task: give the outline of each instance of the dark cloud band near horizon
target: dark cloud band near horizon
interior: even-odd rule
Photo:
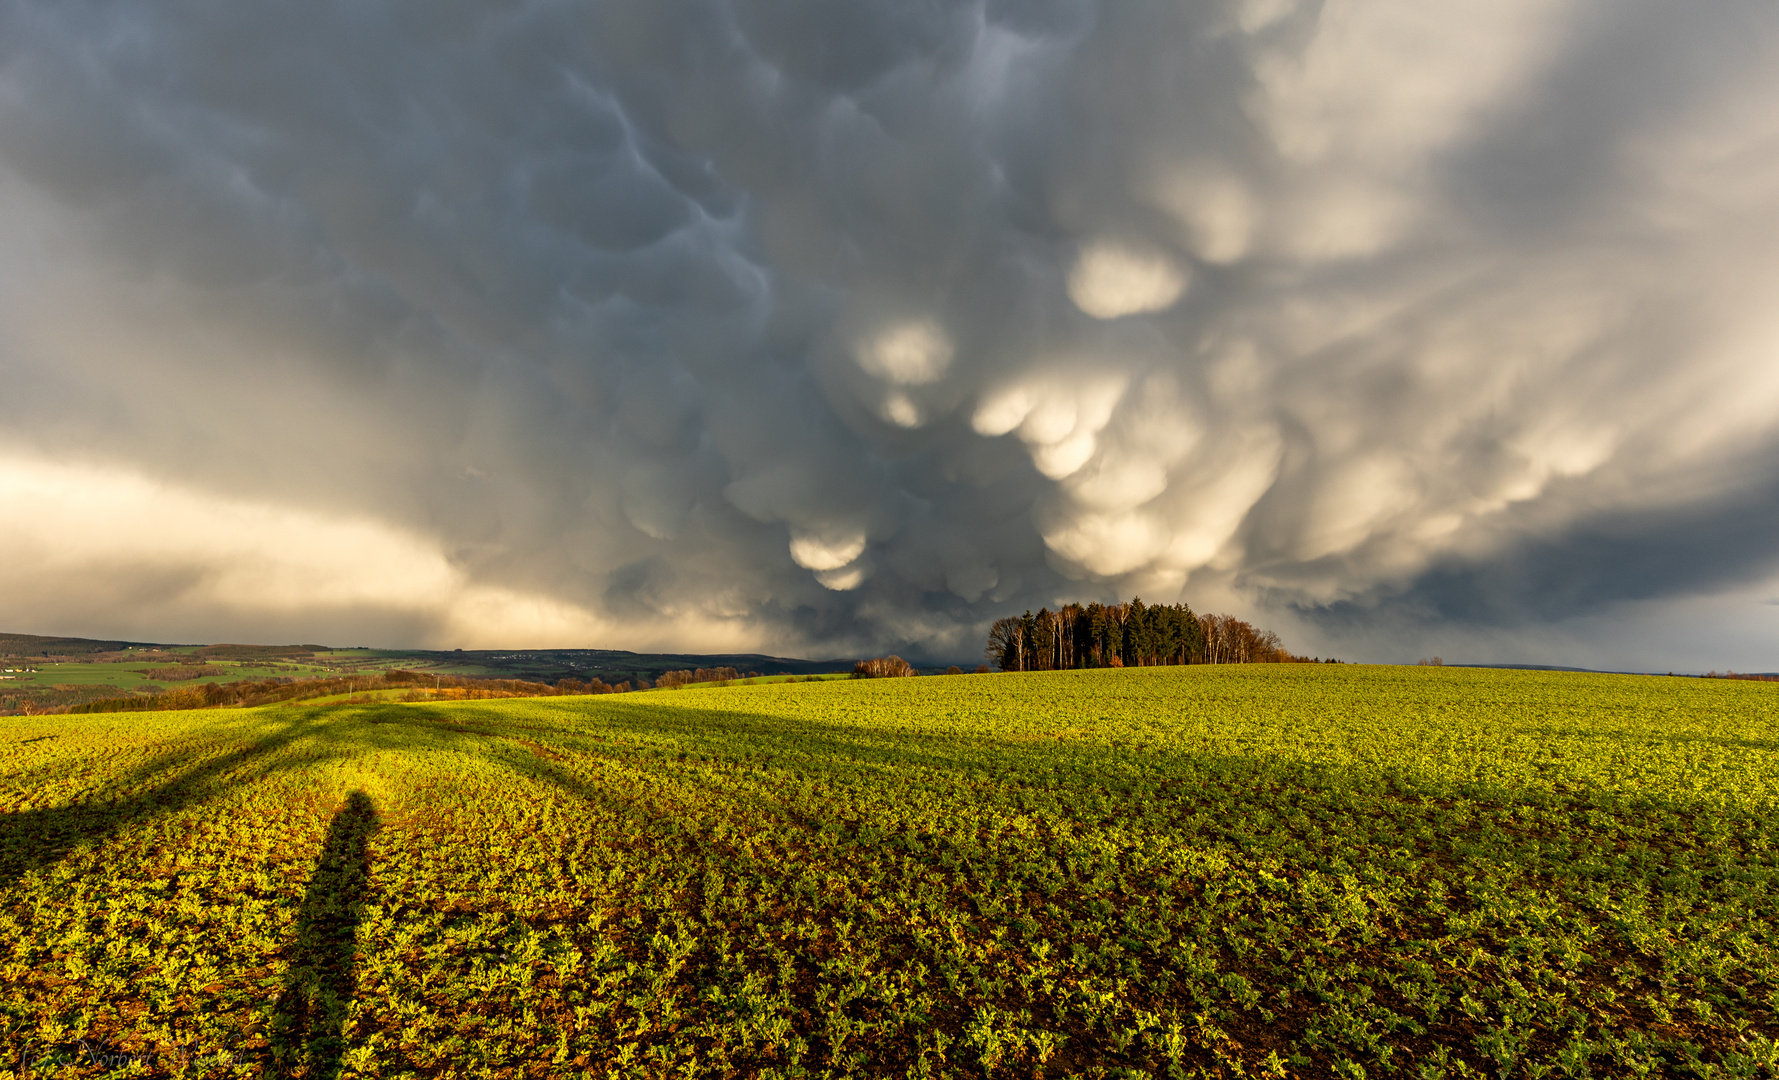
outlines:
[[[597,3],[0,3],[0,608],[8,629],[100,635],[365,640],[394,645],[550,645],[967,657],[994,616],[1068,599],[1146,598],[1259,617],[1301,650],[1392,660],[1442,641],[1484,660],[1779,667],[1779,540],[1779,11],[1749,0],[1702,7],[1594,0],[1124,2],[625,0]]]

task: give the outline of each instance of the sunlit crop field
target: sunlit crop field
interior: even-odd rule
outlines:
[[[1769,1075],[1779,1055],[1779,868],[1773,814],[1779,799],[1779,687],[1761,683],[1425,668],[1259,665],[782,684],[533,700],[4,718],[0,735],[0,1067],[28,1075],[340,1076],[1501,1076]]]

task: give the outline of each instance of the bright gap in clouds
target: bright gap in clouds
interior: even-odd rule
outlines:
[[[473,582],[430,541],[382,523],[233,498],[160,482],[126,469],[0,456],[0,502],[8,511],[0,525],[0,624],[150,640],[299,639],[335,644],[362,644],[380,632],[403,644],[434,648],[621,647],[637,641],[662,646],[691,640],[703,649],[728,651],[751,641],[744,630],[702,624],[619,629],[605,619],[555,598]]]

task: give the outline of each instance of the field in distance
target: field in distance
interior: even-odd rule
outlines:
[[[666,671],[728,667],[766,677],[851,671],[853,660],[809,660],[749,654],[642,654],[618,650],[570,649],[520,650],[411,650],[331,647],[320,645],[179,645],[0,633],[0,716],[65,709],[107,699],[150,694],[198,684],[271,679],[340,679],[360,675],[374,676],[393,668],[431,675],[553,683],[564,679],[601,680],[608,683],[653,681]]]
[[[531,1076],[1759,1076],[1779,1064],[1779,866],[1771,819],[1779,799],[1779,699],[1767,683],[1467,669],[1251,665],[709,687],[597,697],[0,719],[0,1066],[35,1075]]]

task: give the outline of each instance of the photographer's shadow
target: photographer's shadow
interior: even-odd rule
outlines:
[[[331,1079],[340,1073],[348,1009],[356,991],[357,932],[368,887],[368,839],[378,826],[378,818],[370,797],[355,790],[335,816],[298,913],[296,934],[282,991],[274,1009],[269,1076]]]

